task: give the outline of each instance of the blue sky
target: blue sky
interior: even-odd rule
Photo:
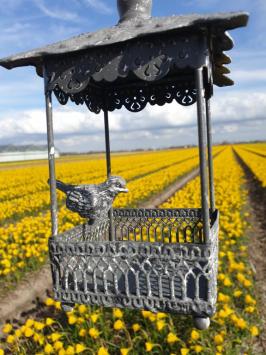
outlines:
[[[214,142],[265,139],[266,127],[266,40],[266,0],[153,0],[153,16],[165,16],[176,14],[226,12],[243,10],[250,12],[250,20],[248,26],[230,32],[235,41],[235,48],[228,53],[232,58],[230,77],[235,81],[234,87],[216,88],[212,104]],[[0,57],[27,50],[70,37],[83,32],[89,32],[113,25],[118,21],[115,0],[1,0],[0,15]],[[14,69],[10,71],[0,68],[0,144],[45,143],[45,125],[43,87],[42,79],[35,74],[34,67]],[[111,114],[110,120],[112,149],[162,147],[197,142],[195,107],[183,108],[174,103],[163,107],[149,107],[138,114],[130,114],[124,110]],[[100,150],[104,148],[103,133],[103,116],[90,114],[85,107],[81,108],[72,104],[67,107],[60,107],[54,99],[55,115],[54,113],[56,144],[59,149],[65,151],[77,151]]]

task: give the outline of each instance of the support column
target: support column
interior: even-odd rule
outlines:
[[[206,112],[207,132],[207,136],[208,156],[208,162],[209,182],[210,206],[211,212],[214,212],[215,208],[215,199],[214,184],[213,165],[212,144],[212,132],[211,121],[210,102],[210,98],[206,98],[205,102],[206,104]]]
[[[109,123],[108,110],[106,109],[104,109],[104,116],[105,134],[105,138],[106,156],[106,160],[107,176],[108,178],[111,174],[111,166],[110,149],[110,142],[109,127]]]
[[[57,204],[56,186],[55,169],[55,156],[54,137],[53,128],[52,105],[52,101],[51,92],[47,88],[47,80],[46,70],[43,66],[44,88],[46,108],[47,135],[48,150],[49,172],[50,199],[51,222],[52,228],[52,236],[56,236],[58,232]]]
[[[107,177],[110,177],[111,175],[111,166],[110,147],[110,141],[109,126],[109,122],[108,111],[106,107],[104,110],[104,117],[105,135],[105,139],[106,157],[106,161]],[[112,241],[116,239],[114,239],[113,222],[113,208],[111,208],[108,213],[110,222],[109,235],[109,240]]]
[[[203,231],[206,243],[210,241],[210,228],[209,215],[208,194],[207,171],[206,141],[206,111],[204,94],[203,73],[203,67],[196,69],[195,73],[197,96],[197,108],[198,130],[199,149],[200,171],[201,195],[201,203],[203,223]]]

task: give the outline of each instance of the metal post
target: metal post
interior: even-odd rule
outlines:
[[[104,115],[105,133],[105,138],[106,156],[106,162],[107,172],[107,176],[108,178],[111,174],[111,167],[110,150],[110,142],[109,129],[109,125],[108,110],[106,109],[104,109]]]
[[[106,163],[107,173],[107,177],[110,177],[111,173],[111,166],[110,147],[110,143],[109,126],[109,122],[108,111],[106,107],[104,110],[104,117],[105,133],[105,137],[106,157]],[[113,210],[112,207],[109,211],[110,228],[109,231],[109,240],[112,241],[114,240],[113,223]]]
[[[58,232],[57,206],[56,184],[55,171],[55,159],[54,161],[55,156],[54,139],[53,128],[52,107],[52,103],[51,92],[47,88],[47,78],[45,66],[43,67],[44,87],[46,107],[47,134],[48,151],[49,169],[49,174],[50,196],[50,204],[51,216],[52,232],[52,236],[56,236]]]
[[[213,170],[213,166],[212,145],[212,140],[211,121],[210,102],[210,98],[206,98],[205,102],[206,104],[206,112],[207,132],[207,137],[208,157],[208,162],[209,180],[209,184],[210,202],[210,206],[211,212],[214,212],[215,208],[215,199]]]
[[[197,69],[196,68],[195,77],[196,81],[197,99],[197,108],[198,130],[199,148],[200,170],[201,194],[201,202],[203,222],[203,230],[206,243],[210,240],[210,232],[208,197],[207,171],[206,143],[206,112],[204,94],[203,75],[203,71],[202,67]]]

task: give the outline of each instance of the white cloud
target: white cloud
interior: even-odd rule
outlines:
[[[107,14],[111,14],[113,12],[111,7],[110,7],[105,3],[101,0],[84,0],[84,1],[87,5],[91,7],[100,13]]]
[[[239,128],[239,126],[235,124],[227,124],[229,125],[224,125],[223,128],[225,132],[230,133],[236,132]]]
[[[197,143],[196,114],[196,105],[189,107],[183,107],[176,103],[170,105],[160,106],[149,106],[138,114],[131,113],[124,109],[110,113],[111,149],[129,149],[179,145]],[[263,126],[266,121],[266,93],[258,92],[236,92],[224,94],[221,90],[212,101],[212,114],[214,129],[214,141],[231,140],[241,140],[245,134],[245,139],[261,139],[265,137]],[[56,144],[59,149],[71,151],[78,150],[104,150],[104,135],[103,114],[96,115],[91,113],[84,107],[70,105],[55,107],[54,113],[54,128],[56,140]],[[46,137],[46,122],[44,109],[18,111],[11,111],[1,114],[0,121],[0,137],[3,142],[14,142],[18,139],[30,142],[44,142]]]
[[[266,92],[256,92],[242,91],[244,92],[219,93],[216,97],[212,99],[212,105],[213,119],[222,121],[229,120],[240,120],[262,118],[266,118]]]
[[[264,81],[266,81],[266,69],[255,69],[251,70],[234,70],[232,74],[232,77],[234,81],[240,81],[243,83],[249,82],[254,83],[255,81],[259,82]]]
[[[34,0],[35,5],[43,12],[43,14],[49,17],[61,20],[70,21],[76,21],[80,18],[78,16],[75,12],[71,11],[68,11],[58,7],[48,7],[43,0]]]

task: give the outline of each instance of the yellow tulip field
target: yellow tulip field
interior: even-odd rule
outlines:
[[[266,143],[214,147],[214,162],[216,205],[220,213],[218,290],[217,311],[212,319],[209,329],[202,331],[195,329],[191,317],[145,311],[114,309],[76,305],[73,311],[66,314],[61,310],[61,304],[51,298],[47,298],[41,315],[27,317],[26,321],[16,323],[8,322],[2,326],[2,339],[0,347],[0,355],[5,354],[53,354],[64,355],[68,354],[115,355],[161,354],[178,355],[194,354],[223,355],[257,355],[257,345],[262,329],[258,294],[255,285],[254,268],[250,263],[248,251],[250,223],[250,216],[253,212],[248,202],[248,187],[246,174],[238,159],[253,173],[255,182],[262,189],[266,189]],[[50,235],[50,222],[48,181],[48,169],[45,162],[34,162],[29,164],[0,165],[0,217],[1,221],[0,234],[0,287],[17,283],[28,272],[39,269],[47,260],[48,246],[47,242]],[[129,193],[120,195],[115,202],[115,206],[124,207],[135,207],[157,194],[198,166],[198,148],[181,149],[121,154],[114,154],[112,160],[112,175],[122,175],[126,180]],[[68,183],[99,183],[105,179],[106,171],[104,156],[69,157],[58,158],[56,169],[57,178]],[[164,208],[200,207],[200,185],[199,176],[191,180],[160,206]],[[82,219],[64,207],[64,194],[58,192],[59,216],[59,230],[65,231],[80,223]]]

